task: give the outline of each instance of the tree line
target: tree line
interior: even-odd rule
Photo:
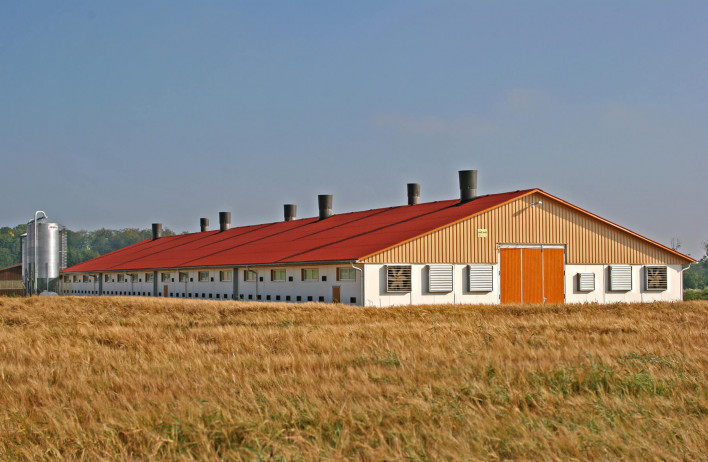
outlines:
[[[82,230],[78,231],[66,230],[67,238],[67,265],[71,266],[150,238],[152,237],[152,229],[127,228],[118,230],[102,228],[94,231]],[[22,224],[13,228],[5,227],[0,228],[0,268],[21,263],[21,249],[20,236],[27,232],[27,224]],[[163,236],[169,236],[175,234],[171,229],[163,229]]]

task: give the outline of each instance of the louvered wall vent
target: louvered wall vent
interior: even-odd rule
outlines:
[[[590,292],[595,290],[595,273],[577,273],[578,285],[578,291],[583,292]]]
[[[428,281],[429,285],[428,289],[430,292],[450,293],[453,289],[453,269],[452,265],[446,265],[428,265]]]
[[[387,292],[400,293],[406,293],[411,292],[411,266],[405,265],[387,265]]]
[[[667,267],[661,266],[646,266],[645,268],[646,290],[656,290],[663,291],[668,289],[667,272]]]
[[[491,292],[493,289],[493,265],[469,265],[469,292]]]
[[[609,267],[610,281],[610,291],[632,291],[632,271],[630,265],[612,265]]]

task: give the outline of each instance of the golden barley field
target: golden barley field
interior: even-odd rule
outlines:
[[[368,309],[340,305],[251,303],[139,298],[36,297],[24,299],[0,299],[0,460],[550,460],[705,460],[708,456],[708,301],[638,305],[530,306],[441,306]]]

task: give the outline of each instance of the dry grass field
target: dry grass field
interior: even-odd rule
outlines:
[[[278,304],[130,298],[37,297],[28,299],[0,299],[0,459],[5,460],[194,460],[530,460],[705,460],[708,456],[708,301],[667,304],[588,306],[456,306],[371,309],[319,304]]]

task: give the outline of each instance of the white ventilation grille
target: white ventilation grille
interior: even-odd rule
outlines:
[[[428,265],[428,282],[429,284],[428,288],[429,292],[433,292],[448,293],[453,291],[453,269],[452,265]]]
[[[411,266],[405,265],[387,265],[387,292],[398,293],[407,293],[411,292]]]
[[[595,273],[577,273],[578,283],[578,291],[583,292],[590,292],[595,290]]]
[[[661,266],[645,266],[646,290],[653,290],[664,291],[668,289],[667,272],[667,267]]]
[[[612,265],[609,267],[610,279],[610,291],[632,291],[632,271],[630,265]]]
[[[493,265],[469,265],[469,292],[491,292],[493,289]]]

